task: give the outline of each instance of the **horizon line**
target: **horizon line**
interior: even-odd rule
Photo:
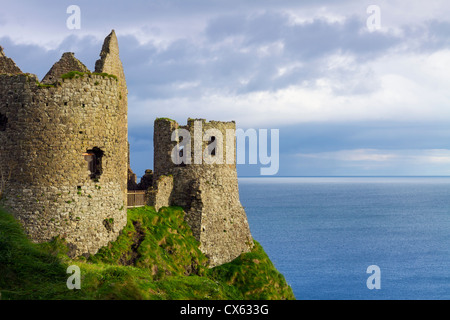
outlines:
[[[389,177],[391,178],[414,177],[418,178],[422,177],[426,178],[430,178],[434,177],[439,178],[446,178],[444,177],[450,178],[450,175],[356,175],[350,176],[352,175],[332,176],[328,176],[324,175],[324,176],[319,175],[315,176],[264,176],[258,175],[260,176],[238,176],[238,178],[360,178],[358,177],[365,178],[378,178],[376,177],[383,178]]]

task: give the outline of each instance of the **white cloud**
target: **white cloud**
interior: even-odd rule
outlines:
[[[392,153],[392,151],[387,151],[371,149],[356,149],[354,150],[341,150],[333,152],[325,152],[304,154],[302,153],[297,154],[296,156],[302,158],[319,159],[334,160],[348,162],[383,162],[390,161],[394,159],[398,158],[398,154]]]
[[[156,114],[164,113],[168,116],[184,119],[190,116],[200,116],[212,119],[235,119],[242,127],[269,126],[273,127],[311,122],[406,121],[416,122],[427,121],[450,121],[450,109],[447,104],[450,99],[450,92],[446,86],[450,81],[450,74],[442,67],[450,64],[450,50],[444,50],[428,55],[407,55],[383,57],[373,62],[369,62],[366,67],[372,72],[350,74],[347,79],[341,77],[319,78],[313,86],[294,85],[274,91],[259,91],[236,95],[212,89],[203,89],[201,96],[191,97],[187,95],[180,97],[175,96],[164,99],[130,100],[130,121],[137,125],[154,118]],[[368,86],[366,94],[354,94],[357,87]],[[196,87],[198,82],[188,82],[180,84],[183,88]],[[339,95],[335,94],[338,90],[342,91]],[[339,61],[346,61],[345,56]]]
[[[346,168],[353,168],[354,172],[361,173],[361,170],[371,173],[379,172],[388,172],[388,174],[402,173],[422,175],[446,175],[450,174],[450,150],[446,149],[428,149],[406,150],[390,150],[368,149],[355,149],[351,150],[341,150],[330,152],[304,153],[299,153],[295,155],[299,166],[305,166],[306,161],[320,161],[322,165],[327,164],[331,167],[334,167],[337,172]]]
[[[47,55],[59,56],[61,50],[76,52],[77,56],[82,56],[82,49],[93,52],[89,66],[97,59],[104,38],[113,27],[118,34],[129,87],[129,127],[137,130],[151,126],[155,118],[167,116],[184,123],[188,117],[199,117],[211,120],[235,120],[239,127],[279,128],[310,123],[333,124],[372,122],[449,123],[450,77],[447,68],[450,64],[448,1],[391,0],[335,1],[273,1],[269,0],[247,1],[180,1],[152,2],[140,0],[111,2],[106,6],[100,2],[78,0],[82,13],[82,30],[66,29],[67,4],[44,0],[38,2],[27,0],[12,1],[0,0],[0,4],[7,14],[0,13],[0,38],[10,46],[5,52],[18,54],[18,62],[36,65],[39,72],[56,61],[36,62]],[[422,164],[444,168],[448,163],[447,151],[390,152],[385,150],[362,148],[329,155],[340,158],[343,163],[363,164],[371,166],[396,165],[403,161],[413,165]],[[365,30],[366,10],[372,3],[381,7],[381,32],[370,33]],[[33,44],[37,46],[15,46],[18,44]],[[142,146],[131,137],[138,149]],[[34,72],[28,66],[22,70]]]

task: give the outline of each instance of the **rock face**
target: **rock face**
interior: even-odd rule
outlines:
[[[63,74],[72,71],[90,71],[70,53],[64,54],[59,62],[54,65],[45,78],[47,83],[60,82],[55,85],[39,85],[36,75],[20,74],[13,61],[1,54],[0,97],[0,172],[2,197],[1,204],[21,222],[30,238],[37,242],[47,241],[58,235],[64,237],[72,248],[71,255],[94,254],[100,248],[116,238],[126,223],[127,170],[128,166],[126,87],[118,53],[116,34],[108,36],[102,49],[116,52],[104,57],[117,73],[117,78],[106,75],[99,75],[88,73],[65,79],[58,78]]]
[[[163,206],[182,206],[186,213],[185,219],[190,226],[196,239],[200,242],[200,250],[209,257],[211,267],[231,261],[243,253],[251,250],[253,243],[245,211],[240,202],[239,197],[237,173],[234,160],[235,148],[235,122],[206,121],[202,119],[195,120],[189,119],[187,126],[179,126],[175,121],[168,119],[156,119],[154,127],[154,172],[153,189],[150,195],[150,203],[157,209]],[[177,143],[171,139],[173,131],[182,129],[190,133],[191,140],[190,147],[190,153],[187,147],[183,149],[191,160],[190,163],[175,164],[172,158],[172,153]],[[210,159],[220,160],[213,163],[207,163],[197,157],[200,151],[200,157],[207,151],[214,156]],[[217,134],[212,140],[205,139],[203,135],[208,132]],[[210,143],[215,140],[220,148],[210,149]],[[234,139],[224,139],[231,134]]]

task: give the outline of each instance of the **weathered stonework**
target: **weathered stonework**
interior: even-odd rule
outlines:
[[[150,189],[149,194],[149,202],[155,207],[156,211],[165,206],[170,206],[172,201],[171,202],[171,197],[174,186],[174,180],[172,175],[164,176],[166,175],[161,175],[155,183],[155,188]]]
[[[100,55],[100,59],[96,61],[95,68],[95,73],[105,73],[115,75],[118,81],[119,93],[118,106],[120,117],[122,122],[119,129],[121,136],[128,136],[128,104],[127,100],[128,92],[123,66],[119,54],[119,47],[117,38],[114,30],[105,38]],[[126,204],[127,198],[127,178],[128,174],[127,170],[129,166],[129,160],[128,155],[129,151],[127,142],[126,150],[123,154],[125,160],[128,164],[128,166],[124,166],[120,172],[122,176],[123,182],[122,189],[124,190],[123,195],[123,200]]]
[[[22,73],[12,60],[5,56],[0,46],[0,204],[21,221],[27,234],[36,242],[48,241],[57,236],[65,237],[71,249],[70,256],[94,254],[109,242],[115,240],[127,222],[127,188],[146,190],[150,204],[158,208],[172,205],[184,207],[185,219],[200,243],[200,248],[209,258],[211,267],[228,262],[252,248],[253,244],[245,212],[239,200],[238,183],[235,162],[227,163],[227,159],[235,155],[235,123],[189,119],[187,126],[180,126],[171,119],[156,119],[154,129],[154,171],[147,170],[139,184],[130,168],[127,120],[127,88],[116,35],[113,30],[105,40],[93,73],[71,53],[64,53],[40,83],[35,75]],[[171,155],[176,142],[171,139],[175,129],[185,129],[191,133],[191,157],[195,157],[194,150],[200,148],[202,153],[211,149],[210,141],[203,141],[203,135],[214,128],[225,138],[230,130],[234,139],[223,141],[223,152],[214,155],[215,160],[222,157],[223,163],[194,163],[174,164]],[[193,129],[200,123],[202,128],[199,132]]]
[[[72,71],[85,72],[90,72],[88,68],[81,62],[75,58],[74,53],[68,52],[64,53],[59,61],[55,63],[43,79],[41,83],[47,83],[45,84],[53,83],[59,79],[63,75],[67,73]]]
[[[20,74],[23,72],[16,65],[13,60],[5,56],[4,51],[3,53],[3,49],[0,45],[0,74]]]
[[[37,242],[47,241],[56,236],[65,237],[71,248],[71,255],[92,254],[116,238],[126,223],[126,192],[128,159],[126,101],[124,82],[112,77],[87,73],[72,78],[60,79],[61,73],[80,65],[72,54],[65,54],[47,75],[50,83],[57,79],[56,85],[41,85],[34,74],[13,74],[7,70],[0,70],[0,79],[0,153],[0,171],[3,184],[2,205],[21,222],[30,238]],[[109,61],[109,65],[122,66],[116,55]],[[111,50],[117,51],[117,38]],[[79,68],[71,71],[84,71]]]
[[[235,138],[230,143],[225,140],[228,131],[235,134],[235,122],[206,121],[202,119],[194,120],[189,118],[187,126],[179,126],[175,121],[168,119],[157,119],[154,126],[155,130],[154,137],[154,172],[155,178],[150,203],[158,208],[165,205],[173,205],[183,207],[186,213],[185,219],[190,226],[194,235],[200,242],[200,248],[209,258],[211,267],[231,261],[244,252],[248,252],[254,246],[245,211],[239,200],[238,181],[235,163],[226,163],[227,155],[234,158],[235,150]],[[210,129],[219,130],[224,138],[223,143],[223,153],[217,155],[222,157],[222,163],[216,164],[209,164],[205,163],[197,164],[193,161],[189,164],[176,165],[172,160],[171,153],[177,142],[171,140],[172,132],[176,129],[185,129],[189,131],[191,136],[191,158],[194,159],[195,144],[200,142],[202,154],[208,147],[208,141],[203,141],[203,134]],[[195,121],[200,121],[203,129],[199,132],[194,132]]]

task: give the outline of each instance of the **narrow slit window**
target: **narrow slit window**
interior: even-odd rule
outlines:
[[[5,131],[7,126],[8,118],[7,119],[6,115],[0,113],[0,131]]]
[[[181,161],[179,165],[177,166],[186,166],[186,164],[184,160],[185,152],[185,147],[184,145],[180,145],[178,151],[178,156]],[[180,144],[183,140],[183,137],[179,137],[179,142]]]
[[[215,142],[216,138],[215,136],[212,136],[211,135],[210,140],[208,144],[209,151],[211,156],[215,156],[216,154],[216,150],[215,143],[212,147],[211,144],[213,144]]]
[[[179,149],[179,157],[182,158],[183,158],[184,152],[184,146],[181,146]]]

